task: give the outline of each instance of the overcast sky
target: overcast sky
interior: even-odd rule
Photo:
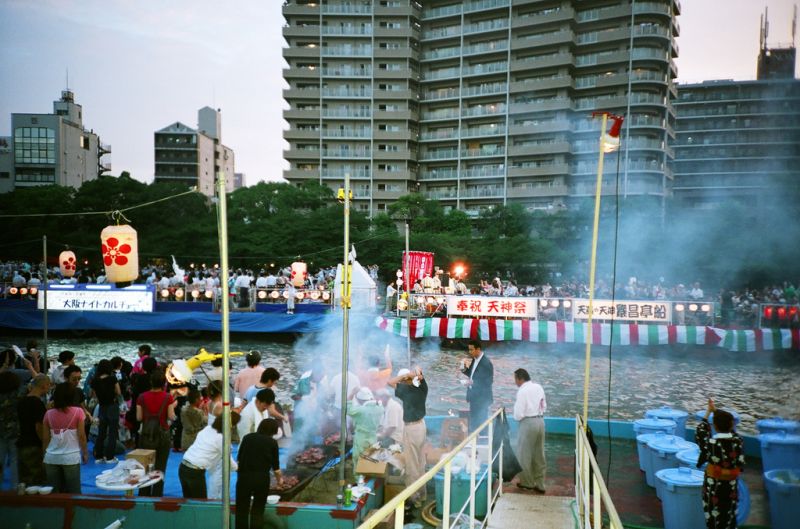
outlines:
[[[137,1],[105,0],[0,0],[0,136],[10,135],[10,113],[52,113],[52,101],[59,98],[69,69],[69,85],[83,109],[84,125],[100,134],[102,141],[112,145],[113,175],[128,169],[137,180],[153,181],[153,132],[178,120],[196,128],[198,109],[206,105],[222,109],[222,141],[236,152],[236,171],[246,173],[248,186],[262,180],[281,180],[282,159],[283,101],[282,17],[280,0],[241,0],[231,3],[206,0]],[[678,65],[680,82],[697,82],[709,79],[755,79],[760,13],[768,5],[770,17],[770,45],[789,43],[793,0],[682,0]]]

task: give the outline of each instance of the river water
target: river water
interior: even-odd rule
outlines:
[[[707,396],[713,397],[719,406],[732,408],[741,415],[740,432],[754,433],[756,419],[777,416],[800,419],[800,356],[795,352],[734,353],[715,347],[677,346],[647,347],[598,347],[592,349],[589,418],[632,420],[642,417],[645,410],[667,404],[693,413],[705,408]],[[516,390],[512,372],[519,367],[527,368],[533,380],[544,385],[548,405],[547,416],[571,417],[582,412],[585,346],[574,344],[538,344],[514,342],[485,344],[485,351],[495,365],[494,402],[512,409]],[[231,351],[259,350],[262,354],[262,365],[274,367],[282,374],[277,389],[278,401],[288,403],[291,390],[300,373],[316,363],[328,364],[331,371],[340,367],[341,333],[331,332],[297,339],[286,336],[237,334],[231,337]],[[97,360],[118,355],[134,361],[139,343],[151,343],[155,357],[166,360],[191,357],[202,346],[213,352],[222,350],[217,336],[193,338],[155,336],[151,339],[122,337],[50,337],[48,352],[51,357],[66,349],[75,351],[77,364],[86,370]],[[440,344],[436,339],[414,341],[412,345],[412,363],[421,366],[429,383],[428,414],[438,414],[467,409],[464,390],[458,380],[457,365],[465,355],[465,346]],[[355,355],[360,351],[382,354],[385,344],[390,344],[395,370],[407,363],[405,339],[381,333],[353,334],[351,348]],[[10,335],[2,340],[23,345],[27,337]],[[245,366],[243,357],[233,357],[234,372]]]

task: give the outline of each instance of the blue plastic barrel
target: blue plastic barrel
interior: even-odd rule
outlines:
[[[759,434],[759,440],[761,444],[762,466],[764,471],[782,468],[800,468],[800,435],[792,435],[780,430],[778,433]]]
[[[674,434],[676,426],[676,421],[669,419],[645,418],[634,421],[633,428],[636,435],[654,433],[659,432],[663,432],[667,434]]]
[[[645,472],[647,471],[648,455],[648,450],[647,445],[654,437],[669,435],[662,432],[657,432],[655,433],[643,434],[637,435],[636,439],[637,441],[637,451],[639,462],[639,467],[641,471]]]
[[[459,511],[464,503],[468,501],[470,497],[470,473],[464,471],[457,474],[451,474],[450,495],[450,503],[451,513]],[[487,479],[484,477],[474,494],[475,504],[475,515],[482,517],[486,515],[487,509]],[[436,505],[436,513],[439,517],[443,516],[444,504],[444,472],[441,471],[434,476]],[[480,479],[481,475],[486,472],[486,466],[482,465],[480,470],[476,474],[476,480]],[[465,512],[469,512],[468,506]]]
[[[656,479],[662,482],[662,510],[665,529],[705,529],[706,526],[702,500],[702,488],[704,477],[703,472],[684,467],[663,469],[656,473]]]
[[[759,434],[772,433],[776,433],[780,431],[785,431],[786,433],[795,435],[800,434],[800,421],[789,420],[779,417],[756,420],[756,424]]]
[[[651,439],[647,442],[646,469],[645,468],[647,486],[656,487],[655,473],[664,468],[677,468],[678,464],[675,458],[676,453],[681,450],[691,448],[692,444],[674,435],[669,435],[665,434]]]
[[[764,480],[769,500],[771,523],[773,529],[796,529],[800,515],[800,468],[793,469],[775,469],[763,473]]]
[[[733,410],[726,408],[720,408],[729,413],[733,416],[734,420],[734,426],[738,425],[740,421],[740,417],[738,413]],[[695,413],[695,417],[698,421],[702,421],[706,414],[706,410],[702,410]],[[716,433],[716,431],[713,426],[713,411],[709,416],[708,420],[711,426],[712,435]]]
[[[693,447],[681,451],[676,454],[676,458],[678,462],[678,467],[687,467],[692,469],[700,470],[704,469],[707,464],[707,462],[699,469],[697,467],[697,463],[700,453],[699,447],[695,444]]]
[[[646,480],[648,485],[656,488],[658,497],[661,498],[659,487],[654,475],[659,471],[666,468],[679,468],[679,463],[676,457],[677,453],[683,450],[694,448],[698,448],[696,444],[688,442],[677,436],[665,436],[665,437],[652,440],[647,444],[651,463],[649,464],[650,474],[646,474]]]
[[[676,428],[674,434],[682,438],[685,438],[686,430],[686,424],[688,417],[688,412],[672,408],[667,405],[657,408],[645,411],[645,418],[652,418],[672,420],[676,422]]]

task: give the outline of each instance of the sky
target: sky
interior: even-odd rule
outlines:
[[[153,132],[178,121],[196,128],[197,110],[205,106],[222,109],[222,142],[235,151],[236,171],[246,173],[246,185],[282,179],[285,122],[281,114],[286,105],[281,93],[287,85],[282,78],[283,21],[280,0],[239,0],[233,3],[204,0],[139,1],[107,0],[0,0],[0,136],[10,136],[11,113],[49,113],[68,82],[83,110],[84,126],[99,134],[103,142],[112,145],[112,172],[115,176],[125,170],[141,181],[152,182],[154,169]],[[754,79],[759,41],[759,16],[768,5],[770,22],[769,45],[790,43],[793,0],[682,0],[678,65],[680,82],[697,82],[713,79]]]

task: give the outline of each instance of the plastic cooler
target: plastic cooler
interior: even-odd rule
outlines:
[[[651,440],[647,445],[649,453],[648,456],[651,462],[649,466],[650,473],[646,474],[647,485],[656,487],[658,497],[661,498],[661,494],[659,488],[655,475],[658,471],[668,468],[679,468],[679,463],[676,457],[677,453],[684,450],[695,448],[699,449],[696,444],[688,442],[677,436],[673,435]]]
[[[465,503],[468,502],[470,495],[470,474],[467,472],[461,472],[457,474],[451,474],[450,495],[450,507],[451,513],[458,512]],[[485,516],[487,511],[487,480],[484,478],[477,487],[475,494],[475,515],[481,517]],[[439,472],[434,476],[436,504],[436,513],[439,517],[443,516],[444,504],[444,472]],[[476,474],[476,484],[486,470],[486,466],[482,465],[480,469]],[[469,506],[467,506],[464,511],[469,513]]]
[[[756,424],[759,434],[774,433],[781,431],[791,434],[796,435],[800,434],[800,422],[798,421],[784,419],[780,417],[776,417],[772,418],[757,420]]]
[[[706,526],[702,500],[702,488],[704,477],[703,472],[683,467],[663,469],[656,474],[656,479],[662,482],[662,510],[665,529],[705,529]]]
[[[733,410],[726,408],[720,408],[729,413],[733,416],[734,420],[734,427],[739,424],[740,420],[739,414]],[[699,423],[705,416],[707,410],[702,410],[695,413],[695,417]],[[716,433],[716,431],[713,426],[713,411],[709,416],[708,420],[711,426],[712,435]]]
[[[686,429],[686,424],[689,414],[685,411],[672,408],[667,405],[657,408],[645,411],[645,418],[650,418],[672,420],[676,422],[676,427],[673,434],[685,439]]]
[[[769,500],[771,523],[773,529],[796,529],[800,515],[800,468],[793,469],[776,469],[768,471],[763,474]]]
[[[668,435],[663,432],[657,432],[655,433],[643,434],[637,435],[636,439],[637,443],[637,451],[639,462],[639,467],[641,471],[646,472],[649,459],[647,454],[648,450],[647,445],[650,441],[658,436],[663,436]]]
[[[777,433],[760,434],[759,439],[761,445],[762,465],[765,472],[770,470],[782,468],[800,468],[800,435],[791,435],[781,431]]]

